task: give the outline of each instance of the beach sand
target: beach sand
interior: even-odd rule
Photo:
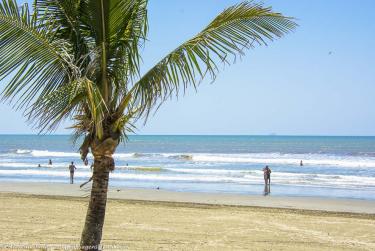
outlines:
[[[149,201],[151,195],[156,196],[156,200],[161,200],[168,191],[148,191],[147,200],[119,198],[113,198],[117,191],[111,190],[108,202],[103,241],[103,245],[122,245],[121,250],[375,250],[375,214],[351,213],[279,208],[268,208],[252,206],[224,205],[219,203],[203,204],[190,202],[162,201]],[[10,192],[10,184],[0,184],[0,244],[78,244],[86,212],[88,199],[84,197],[88,192],[80,192],[74,185],[65,190],[63,184],[45,184],[34,185],[28,192]],[[180,192],[180,201],[192,200],[191,195]],[[22,190],[24,183],[13,183],[13,190]],[[137,195],[146,195],[148,190],[129,190]],[[371,202],[362,201],[364,208],[371,206]],[[37,195],[37,188],[45,191],[45,195]],[[331,201],[334,205],[338,200],[325,200],[321,199],[319,203]],[[60,185],[65,192],[56,192]],[[241,197],[233,196],[232,202]],[[207,194],[202,197],[206,199],[211,195]],[[357,201],[357,210],[361,202]],[[302,204],[303,198],[297,203]],[[155,194],[161,192],[158,198]],[[222,200],[228,200],[228,195]],[[347,203],[352,201],[343,200]]]

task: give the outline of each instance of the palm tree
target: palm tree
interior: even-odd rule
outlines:
[[[105,214],[109,174],[115,167],[113,155],[118,145],[134,128],[133,123],[138,119],[146,120],[150,112],[157,108],[166,100],[191,86],[195,88],[206,76],[214,81],[219,69],[219,64],[230,64],[247,49],[259,45],[263,45],[295,29],[296,25],[293,19],[274,12],[268,7],[250,2],[243,2],[228,8],[221,13],[203,30],[168,54],[142,76],[140,72],[140,50],[145,43],[148,28],[147,15],[147,0],[35,0],[31,9],[27,4],[19,6],[15,0],[0,0],[0,78],[5,84],[2,93],[2,99],[11,103],[17,109],[22,109],[29,122],[41,132],[51,132],[64,120],[74,121],[72,127],[76,139],[82,139],[80,150],[82,160],[85,160],[90,150],[94,158],[91,195],[81,240],[81,247],[100,245]],[[91,246],[92,251],[99,249]]]

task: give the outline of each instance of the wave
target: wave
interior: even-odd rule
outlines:
[[[172,154],[167,154],[163,155],[165,156],[172,159],[183,160],[187,160],[192,161],[193,159],[193,155],[191,154],[176,154],[178,155]]]
[[[69,171],[62,171],[42,170],[33,170],[27,169],[29,170],[0,170],[0,174],[3,175],[17,175],[17,176],[21,175],[25,177],[26,176],[40,176],[59,177],[69,177]],[[91,177],[91,173],[89,172],[77,172],[79,171],[75,172],[75,177]]]
[[[362,186],[375,186],[375,177],[368,177],[349,175],[337,175],[317,174],[301,173],[279,172],[274,172],[271,174],[273,183],[280,184],[289,184],[300,185],[302,184],[319,186],[332,185],[341,185],[353,187]],[[254,182],[256,183],[263,180],[263,171],[259,170],[235,170],[213,169],[197,169],[175,168],[164,168],[167,170],[174,172],[180,173],[193,174],[224,176],[229,176],[234,177],[245,178],[249,182]]]
[[[53,152],[46,150],[33,150],[32,152],[31,150],[31,155],[35,157],[72,157],[79,158],[80,156],[80,154],[79,153],[69,152]]]
[[[0,167],[7,167],[24,168],[29,168],[38,167],[38,164],[34,163],[22,163],[16,162],[18,163],[0,163]]]
[[[324,154],[283,154],[273,152],[275,153],[260,153],[234,154],[198,153],[115,153],[113,158],[120,160],[129,160],[134,159],[139,160],[162,161],[166,162],[177,161],[181,161],[193,163],[199,163],[203,164],[208,163],[218,164],[237,163],[267,165],[286,165],[299,167],[299,164],[302,159],[305,166],[325,166],[357,168],[375,168],[375,157],[367,156],[330,155]],[[19,155],[24,156],[54,158],[71,158],[78,159],[80,156],[78,152],[68,152],[58,151],[38,150],[18,149],[9,153],[12,154],[7,157],[13,157]],[[92,158],[91,153],[88,158]]]
[[[39,163],[33,162],[35,163],[25,162],[0,162],[0,167],[11,168],[48,168],[52,169],[61,168],[66,168],[69,166],[69,162],[65,163],[56,163],[56,162],[51,165],[50,165],[47,163]],[[75,164],[76,167],[80,169],[88,169],[89,167],[82,164]],[[37,165],[40,164],[40,166]]]
[[[42,157],[78,157],[80,156],[78,152],[65,152],[57,151],[39,150],[19,149],[15,149],[17,150],[11,150],[1,154],[3,156],[13,157],[22,156]]]
[[[235,170],[215,169],[204,169],[198,168],[194,169],[182,168],[163,168],[166,170],[174,172],[183,173],[205,174],[227,175],[241,175],[253,173],[254,174],[263,174],[263,171],[253,170]]]
[[[138,173],[116,172],[116,171],[110,174],[112,179],[119,180],[159,181],[201,183],[232,183],[244,185],[256,184],[261,186],[263,183],[263,177],[262,172],[257,171],[253,172],[243,173],[240,176],[236,175],[216,175],[218,174],[205,175],[190,173],[185,175],[169,173],[147,173],[149,174]],[[315,187],[323,187],[349,189],[375,189],[375,177],[363,177],[351,175],[334,175],[295,173],[289,173],[273,172],[271,178],[272,184],[281,185],[306,186]],[[26,179],[41,177],[60,177],[69,178],[69,171],[51,170],[43,169],[45,170],[0,170],[0,174],[3,178],[7,178],[7,176],[19,176]],[[92,176],[91,171],[87,170],[76,171],[75,177],[82,178],[87,178]]]
[[[319,187],[347,188],[353,188],[370,187],[375,190],[375,177],[366,177],[350,175],[336,175],[314,174],[306,174],[284,173],[276,173],[273,175],[271,175],[272,182],[277,184],[294,185],[301,185]]]
[[[360,167],[369,168],[367,167],[375,168],[375,158],[371,157],[363,158],[364,157],[341,156],[328,155],[320,154],[285,154],[271,153],[269,154],[194,154],[192,160],[196,162],[202,162],[245,163],[249,163],[267,165],[265,164],[282,165],[288,165],[299,166],[300,161],[303,160],[304,165],[325,166],[355,167]]]
[[[331,166],[361,168],[375,168],[375,157],[334,155],[320,154],[292,154],[270,153],[259,153],[237,154],[229,154],[199,153],[165,153],[161,155],[166,158],[171,159],[193,162],[194,163],[242,163],[246,164],[275,165],[286,165],[299,166],[301,159],[305,166]],[[159,155],[156,159],[160,159]]]
[[[132,180],[155,181],[188,182],[216,182],[214,183],[223,182],[246,183],[248,179],[244,178],[229,177],[207,176],[201,176],[187,175],[183,176],[175,175],[168,175],[146,174],[122,173],[117,173],[115,172],[110,174],[111,178],[115,179],[126,180]],[[33,177],[37,176],[60,177],[69,177],[69,172],[65,171],[33,170],[0,170],[0,174],[3,175],[29,176]],[[91,172],[79,172],[75,172],[75,177],[82,178],[86,178],[91,177]]]
[[[77,152],[67,152],[59,151],[39,150],[18,149],[17,150],[13,150],[6,152],[12,156],[15,155],[27,155],[35,157],[67,157],[80,158],[80,154]],[[126,158],[133,157],[134,154],[130,153],[131,154],[125,153],[118,153],[114,154],[115,159],[116,158]],[[93,157],[91,153],[90,154],[89,152],[88,157]]]
[[[31,150],[29,150],[17,149],[15,152],[15,153],[20,154],[24,154],[31,153]]]
[[[148,154],[140,153],[133,153],[131,156],[131,157],[138,158],[146,157],[147,155]]]
[[[122,170],[131,170],[135,171],[152,172],[159,172],[163,170],[163,168],[161,167],[144,166],[143,166],[116,166],[115,169]]]

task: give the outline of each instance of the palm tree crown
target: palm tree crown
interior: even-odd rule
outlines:
[[[266,43],[294,29],[296,25],[293,20],[260,5],[249,2],[244,2],[227,9],[219,15],[201,32],[171,52],[145,74],[140,77],[140,49],[146,40],[148,26],[147,19],[147,0],[67,0],[63,1],[49,0],[35,0],[33,6],[34,12],[25,4],[19,7],[15,0],[3,0],[0,6],[0,56],[1,60],[0,77],[12,76],[3,90],[3,99],[11,100],[17,108],[24,108],[29,120],[41,130],[53,130],[63,119],[72,118],[77,122],[73,127],[78,135],[84,134],[101,139],[108,133],[120,134],[132,129],[131,120],[148,114],[151,109],[161,103],[167,98],[190,85],[194,86],[207,75],[214,80],[218,70],[218,63],[231,63],[237,55],[242,55],[245,49]]]

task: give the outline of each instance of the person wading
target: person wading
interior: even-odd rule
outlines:
[[[74,174],[75,169],[77,169],[75,165],[74,166],[74,162],[71,162],[70,166],[69,164],[70,176],[70,184],[73,184]]]
[[[263,167],[264,177],[265,185],[268,185],[266,184],[270,185],[270,176],[272,171],[271,170],[268,166],[268,164],[264,169]]]

